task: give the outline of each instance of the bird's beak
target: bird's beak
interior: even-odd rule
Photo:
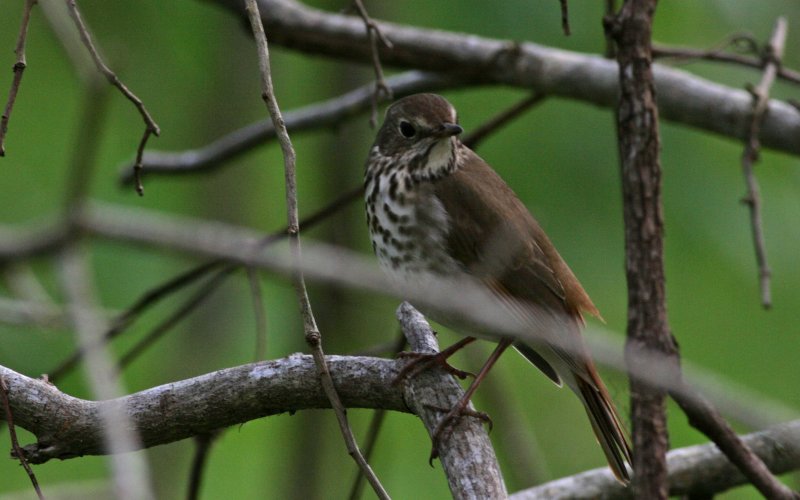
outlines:
[[[435,137],[442,138],[450,137],[458,135],[463,132],[463,128],[459,124],[444,122],[439,128],[435,130],[433,134]]]

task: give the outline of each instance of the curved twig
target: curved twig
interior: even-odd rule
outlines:
[[[143,175],[157,174],[170,175],[210,172],[219,167],[225,162],[251,150],[256,146],[276,138],[275,128],[271,120],[267,119],[246,126],[225,135],[203,147],[176,152],[160,152],[152,151],[145,153]],[[283,116],[287,131],[292,133],[334,126],[346,120],[357,116],[370,108],[373,92],[373,83],[356,88],[342,95],[295,110],[286,112]],[[416,71],[411,71],[392,76],[386,80],[394,95],[400,97],[425,90],[432,91],[455,87],[460,85],[455,78],[440,74]],[[133,165],[129,163],[120,167],[120,183],[127,184],[133,181]]]
[[[142,167],[142,160],[144,149],[151,135],[160,136],[160,131],[159,127],[150,114],[141,99],[132,92],[128,88],[104,62],[94,44],[88,28],[84,22],[77,6],[76,0],[68,0],[67,4],[70,15],[73,19],[79,31],[81,39],[89,52],[97,68],[113,86],[117,87],[126,98],[134,104],[145,124],[145,130],[139,142],[134,167],[134,176],[137,194],[143,195],[143,186],[141,182],[140,174]]]
[[[38,0],[25,0],[22,20],[20,26],[20,30],[15,48],[16,60],[13,66],[13,71],[14,75],[6,104],[2,116],[0,116],[0,157],[5,156],[5,139],[11,114],[26,66],[25,48],[30,20],[31,10]]]

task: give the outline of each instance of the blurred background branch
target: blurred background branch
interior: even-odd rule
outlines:
[[[145,173],[201,172],[205,175],[150,177],[146,199],[117,189],[114,168],[130,156],[142,126],[130,104],[116,94],[94,104],[106,107],[101,127],[81,101],[95,72],[63,3],[46,2],[32,12],[26,51],[30,66],[17,96],[0,174],[0,339],[0,364],[22,374],[48,373],[74,351],[72,367],[80,358],[68,312],[91,310],[97,320],[110,323],[104,335],[124,386],[136,395],[172,380],[185,381],[254,359],[253,335],[263,335],[263,322],[252,310],[262,304],[269,318],[270,358],[305,349],[295,299],[285,275],[293,270],[284,244],[256,252],[268,228],[286,226],[280,151],[267,143],[275,136],[256,100],[260,92],[251,35],[243,28],[241,2],[230,0],[155,4],[111,0],[80,5],[106,60],[157,116],[164,132],[158,147],[174,152],[145,152]],[[570,38],[564,37],[558,4],[537,6],[514,0],[487,9],[454,1],[362,4],[369,15],[340,15],[349,2],[261,0],[278,96],[298,151],[297,178],[309,274],[309,294],[329,352],[387,351],[397,327],[392,314],[398,301],[372,267],[361,204],[354,202],[372,132],[366,120],[375,102],[376,61],[395,97],[422,91],[447,92],[467,132],[491,130],[480,149],[540,219],[604,313],[612,339],[590,324],[589,344],[604,364],[621,370],[620,337],[626,322],[617,148],[608,116],[618,92],[616,63],[593,54],[603,53],[602,4],[569,5]],[[664,217],[668,227],[664,256],[672,329],[681,342],[683,358],[706,374],[699,381],[690,369],[686,379],[745,432],[798,417],[795,389],[800,382],[793,357],[800,308],[797,205],[800,114],[791,103],[799,57],[791,29],[763,117],[759,169],[764,233],[769,235],[773,309],[765,315],[752,300],[756,284],[749,230],[737,208],[741,143],[716,138],[747,139],[754,99],[741,87],[769,62],[760,49],[779,15],[798,25],[800,7],[779,5],[661,3],[653,33],[660,46],[705,47],[747,29],[752,50],[721,65],[717,49],[661,61],[681,65],[694,56],[691,73],[656,63],[654,71],[663,126]],[[256,497],[269,490],[311,499],[346,495],[355,466],[345,459],[331,412],[301,412],[291,418],[277,415],[218,435],[211,450],[184,441],[146,451],[157,497],[185,495],[186,471],[194,469],[191,490],[196,497]],[[592,434],[568,398],[513,355],[506,355],[491,381],[503,397],[478,391],[474,404],[496,417],[495,452],[510,491],[600,465],[603,458],[587,446]],[[386,414],[369,461],[389,492],[401,498],[423,491],[439,497],[453,491],[440,469],[427,467],[428,435],[400,409]],[[88,259],[81,275],[97,288],[91,307],[71,305],[59,280],[57,254],[79,242]],[[103,462],[89,458],[36,465],[45,489],[109,477]],[[0,65],[12,67],[24,2],[14,2],[0,11]],[[668,420],[673,447],[706,441],[681,418]],[[67,368],[58,372],[60,391],[92,399],[87,382]],[[31,487],[14,462],[6,461],[2,493]],[[620,403],[627,397],[622,378],[610,373],[612,395]],[[365,410],[347,411],[357,436],[366,426]],[[392,45],[369,43],[372,24]],[[729,498],[756,498],[753,488],[738,488]],[[75,139],[82,133],[96,143],[88,153]],[[191,403],[215,399],[213,386]],[[540,462],[548,465],[529,475],[525,464]],[[21,443],[41,439],[19,428]],[[441,342],[451,343],[452,333],[439,327]],[[233,273],[242,262],[253,264],[247,273]],[[793,450],[796,434],[780,434]],[[44,382],[28,380],[32,388],[48,391]],[[198,266],[197,257],[222,259]],[[468,353],[453,362],[470,366]],[[539,446],[528,448],[532,428]],[[193,420],[185,435],[197,435]],[[520,457],[520,446],[535,457]]]

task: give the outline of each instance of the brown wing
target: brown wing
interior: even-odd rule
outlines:
[[[572,272],[560,256],[542,229],[511,189],[479,156],[468,150],[466,162],[457,172],[438,181],[435,188],[437,195],[450,217],[451,230],[447,241],[451,254],[473,274],[482,279],[497,280],[505,291],[517,300],[533,302],[538,306],[579,316],[582,310],[599,317],[597,309]]]
[[[571,337],[565,341],[573,348],[566,350],[557,345],[548,345],[541,353],[551,351],[558,357],[543,356],[529,345],[517,343],[517,349],[556,383],[561,382],[556,368],[567,368],[572,373],[561,373],[567,383],[581,398],[596,436],[616,477],[625,484],[630,480],[625,464],[631,462],[630,450],[621,421],[580,337],[581,311],[600,317],[599,313],[589,297],[539,225],[509,187],[480,157],[469,150],[464,166],[453,174],[436,182],[435,192],[448,214],[451,226],[447,241],[451,255],[472,274],[483,281],[500,296],[534,304],[565,318],[567,327],[559,331]],[[509,311],[516,313],[513,303]]]
[[[589,381],[591,363],[583,353],[583,346],[577,322],[582,321],[581,310],[597,315],[597,309],[538,224],[507,184],[477,155],[469,151],[465,164],[453,174],[436,182],[435,192],[449,216],[450,229],[447,241],[450,253],[471,274],[485,283],[502,297],[506,297],[550,311],[557,317],[564,317],[569,326],[564,329],[569,338],[559,338],[578,352],[569,352],[550,342],[549,346],[574,373]],[[528,346],[519,351],[556,383],[560,382],[554,366]]]

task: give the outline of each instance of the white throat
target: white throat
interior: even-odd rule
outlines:
[[[455,160],[455,150],[452,137],[446,139],[438,140],[431,148],[427,160],[428,160],[423,169],[419,172],[419,176],[423,178],[435,178],[447,174],[453,168]]]

